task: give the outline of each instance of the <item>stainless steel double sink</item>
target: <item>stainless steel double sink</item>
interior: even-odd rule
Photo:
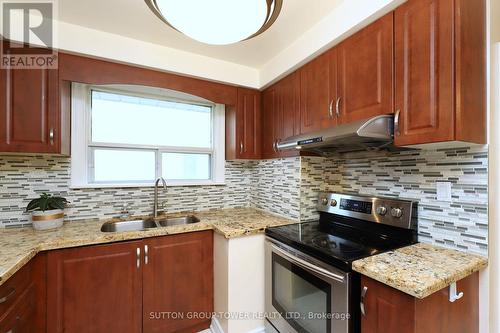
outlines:
[[[160,227],[165,227],[177,225],[183,225],[197,223],[201,221],[195,215],[186,215],[188,216],[183,216],[167,218],[162,218],[157,220],[153,219],[135,220],[123,221],[107,222],[102,225],[101,230],[103,232],[116,232],[139,231],[144,231]]]

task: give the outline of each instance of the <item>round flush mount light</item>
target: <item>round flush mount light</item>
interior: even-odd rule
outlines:
[[[219,45],[226,45],[255,37],[269,28],[276,21],[282,6],[282,0],[145,0],[150,9],[163,21],[173,28],[195,40],[208,44]]]

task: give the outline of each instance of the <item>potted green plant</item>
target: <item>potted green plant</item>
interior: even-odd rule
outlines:
[[[64,218],[64,209],[68,202],[65,198],[51,195],[46,193],[42,193],[39,198],[34,199],[29,202],[26,208],[26,212],[31,212],[31,219],[34,229],[39,230],[44,230],[56,228],[62,226]]]

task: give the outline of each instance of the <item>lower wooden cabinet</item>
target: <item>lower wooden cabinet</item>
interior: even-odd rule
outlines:
[[[47,329],[49,333],[93,333],[180,332],[184,333],[197,332],[210,326],[210,319],[187,318],[183,312],[213,311],[212,231],[204,231],[142,240],[51,251],[48,253],[47,300]]]
[[[211,232],[198,232],[173,236],[168,236],[143,240],[148,260],[144,262],[143,271],[143,320],[144,332],[151,333],[198,332],[209,327],[213,310],[213,238]]]
[[[137,251],[142,248],[142,241],[127,242],[50,251],[48,255],[47,303],[48,309],[48,332],[52,333],[73,332],[77,333],[84,332],[113,332],[132,333],[141,332],[142,326],[142,273],[141,258],[137,256]]]
[[[34,258],[22,268],[0,287],[0,333],[31,333],[35,332],[39,333],[46,332],[45,305],[46,296],[45,291],[46,264],[45,259],[45,255],[41,254]]]
[[[464,296],[454,302],[449,302],[448,288],[443,289],[423,299],[418,299],[364,276],[361,279],[361,290],[366,287],[365,297],[363,302],[365,313],[361,315],[361,333],[477,333],[479,329],[479,300],[478,295],[479,281],[478,272],[458,282],[457,287],[458,291],[463,292]]]

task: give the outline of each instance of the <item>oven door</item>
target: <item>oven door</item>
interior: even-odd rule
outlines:
[[[274,329],[281,333],[350,333],[349,294],[350,274],[337,269],[273,239],[268,238],[266,244],[266,309],[267,319]]]

